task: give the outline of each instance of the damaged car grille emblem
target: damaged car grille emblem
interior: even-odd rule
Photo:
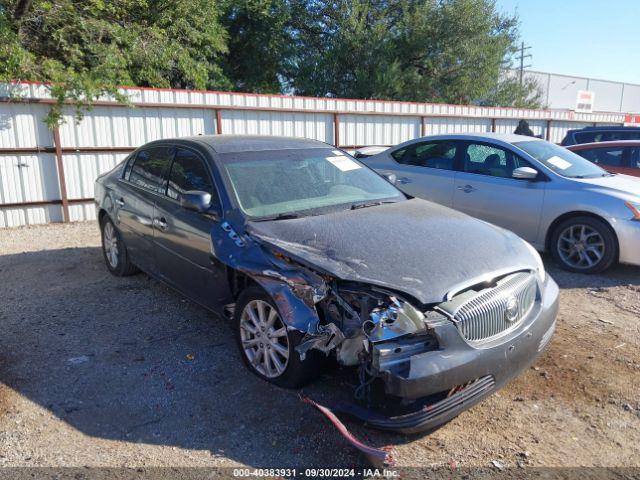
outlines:
[[[504,317],[507,322],[511,323],[515,322],[518,318],[519,314],[519,304],[518,299],[514,296],[510,296],[507,300],[506,307],[504,313]]]

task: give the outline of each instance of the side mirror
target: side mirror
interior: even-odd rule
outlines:
[[[395,185],[397,182],[397,176],[395,173],[389,172],[382,172],[381,174],[386,180]]]
[[[203,191],[187,191],[179,196],[180,207],[200,213],[206,212],[210,208],[211,204],[211,194]]]
[[[535,180],[538,176],[538,171],[530,167],[520,167],[513,170],[512,175],[513,179],[530,180]]]

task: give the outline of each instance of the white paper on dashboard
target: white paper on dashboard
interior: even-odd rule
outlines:
[[[573,165],[569,162],[557,156],[552,156],[546,161],[549,163],[562,170],[566,170],[568,168],[572,166]]]
[[[340,170],[344,172],[362,168],[359,164],[349,158],[345,156],[335,156],[333,157],[326,157],[326,161],[327,160]]]

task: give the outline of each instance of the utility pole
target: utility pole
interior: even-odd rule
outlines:
[[[531,64],[527,65],[523,65],[526,58],[530,58],[533,56],[530,54],[525,54],[525,50],[526,51],[532,48],[531,46],[526,46],[523,41],[519,50],[519,55],[515,58],[519,60],[520,65],[519,68],[519,81],[521,88],[523,85],[523,77],[524,69],[531,67]]]

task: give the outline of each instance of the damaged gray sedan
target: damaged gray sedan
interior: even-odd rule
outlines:
[[[388,181],[342,151],[321,142],[303,139],[220,135],[156,141],[137,149],[122,164],[96,180],[95,198],[106,265],[114,275],[128,275],[141,270],[169,284],[203,306],[234,318],[239,350],[248,368],[261,378],[284,387],[300,387],[326,369],[330,358],[355,370],[358,379],[352,401],[337,403],[333,408],[381,429],[414,432],[433,429],[490,394],[531,364],[552,338],[558,306],[558,290],[533,247],[512,233],[433,203],[407,197]]]

